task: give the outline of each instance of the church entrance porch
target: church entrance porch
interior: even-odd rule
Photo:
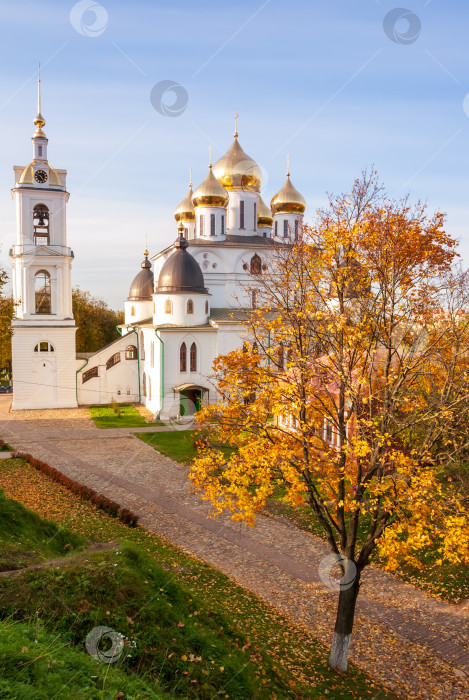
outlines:
[[[201,407],[201,399],[202,389],[186,389],[180,392],[180,416],[190,415],[194,415]]]

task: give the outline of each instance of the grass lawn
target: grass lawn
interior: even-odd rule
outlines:
[[[164,432],[152,433],[136,433],[135,436],[153,447],[159,452],[180,463],[186,464],[190,464],[196,455],[196,451],[192,439],[197,431],[193,430],[182,431],[176,430],[169,430]]]
[[[90,407],[91,416],[95,424],[99,428],[142,427],[159,426],[164,424],[159,422],[147,423],[144,418],[133,405],[125,404],[119,404],[120,416],[115,412],[111,406],[98,406]]]
[[[90,540],[119,542],[118,548],[92,553],[81,551],[82,538],[65,565],[17,574],[0,578],[1,617],[8,617],[7,634],[0,637],[0,697],[50,698],[45,684],[55,675],[70,676],[70,688],[56,697],[115,698],[115,674],[124,673],[121,690],[128,698],[164,697],[159,691],[172,697],[209,699],[216,696],[240,699],[311,698],[396,700],[396,695],[385,690],[352,664],[347,675],[338,674],[327,667],[328,649],[305,630],[294,625],[274,609],[218,571],[140,527],[130,528],[80,499],[20,459],[10,459],[0,464],[0,486],[6,493],[66,529],[65,542],[72,535]],[[114,665],[95,664],[92,674],[83,643],[90,629],[98,625],[107,625],[125,636],[125,653]],[[84,686],[79,694],[68,670],[68,663],[82,674]],[[79,653],[84,662],[66,660],[56,649],[65,645],[67,651]],[[17,682],[28,683],[38,694],[15,691]],[[42,650],[49,644],[48,656],[41,656],[39,647],[30,653],[37,638]],[[131,682],[146,684],[143,692],[124,684]],[[37,669],[37,682],[32,679]]]

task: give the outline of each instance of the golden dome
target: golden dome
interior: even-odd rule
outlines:
[[[246,154],[240,145],[235,134],[235,139],[225,155],[218,160],[213,167],[215,176],[225,189],[229,190],[239,188],[259,192],[261,187],[262,175],[261,170],[257,163]]]
[[[195,219],[194,206],[193,202],[193,198],[192,183],[189,188],[188,192],[185,198],[179,204],[175,211],[174,216],[177,222],[182,221],[191,221]]]
[[[228,194],[216,178],[213,172],[212,166],[210,165],[208,174],[200,185],[196,189],[193,195],[193,203],[194,207],[226,207],[228,203]]]
[[[260,227],[272,227],[273,223],[273,219],[271,211],[267,206],[259,194],[258,201],[257,226]]]
[[[305,199],[296,189],[291,182],[289,173],[287,174],[287,178],[284,184],[278,193],[271,199],[271,206],[272,214],[287,213],[298,213],[303,214],[306,207]]]
[[[18,184],[30,185],[34,185],[34,173],[33,166],[38,161],[34,161],[25,167],[19,179]],[[53,186],[63,187],[63,184],[58,173],[52,166],[48,165],[49,171],[48,185]]]

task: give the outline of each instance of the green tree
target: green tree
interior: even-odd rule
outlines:
[[[14,316],[14,304],[12,296],[4,296],[4,288],[8,280],[8,274],[4,269],[0,268],[0,368],[7,368],[11,369],[11,338],[12,334],[11,323]]]
[[[116,326],[124,322],[124,312],[111,310],[104,300],[94,298],[89,291],[82,290],[77,286],[72,290],[73,312],[78,331],[76,337],[76,352],[94,352],[113,341],[119,337]]]

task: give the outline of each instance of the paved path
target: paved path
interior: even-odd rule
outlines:
[[[8,403],[0,396],[0,436],[16,449],[29,452],[81,482],[85,483],[138,513],[143,525],[219,569],[315,633],[319,639],[329,645],[334,622],[337,594],[324,586],[318,575],[318,564],[328,552],[326,545],[318,539],[296,529],[287,521],[260,516],[252,529],[224,518],[207,519],[208,506],[191,491],[187,478],[187,470],[132,436],[129,429],[97,430],[85,409],[65,411],[24,411],[8,415]],[[376,568],[370,567],[364,573],[359,600],[351,658],[384,684],[390,686],[407,698],[469,698],[465,690],[469,674],[469,611],[463,606],[452,606],[442,602]]]

